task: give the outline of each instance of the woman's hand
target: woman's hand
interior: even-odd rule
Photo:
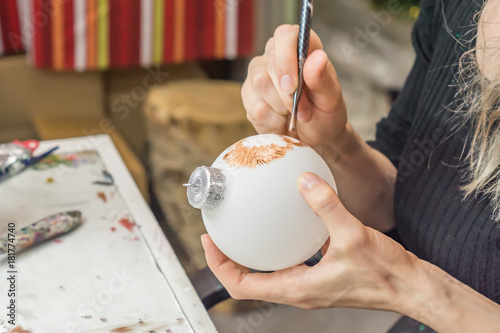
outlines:
[[[345,132],[347,120],[346,109],[335,70],[324,51],[320,40],[315,32],[311,31],[309,54],[304,67],[304,73],[305,87],[302,93],[298,109],[298,120],[296,132],[290,133],[287,125],[292,109],[293,102],[292,98],[298,84],[297,42],[299,26],[283,25],[276,29],[274,36],[267,43],[264,55],[256,57],[250,63],[247,77],[242,89],[242,96],[248,119],[260,134],[270,133],[283,134],[296,137],[318,151],[326,150],[322,146],[326,144],[335,144]]]
[[[347,122],[346,107],[341,92],[335,69],[324,51],[320,40],[315,32],[311,31],[309,54],[304,66],[304,77],[305,85],[298,109],[296,132],[288,132],[288,124],[293,104],[293,96],[298,84],[297,42],[299,26],[283,25],[276,29],[274,36],[268,41],[264,55],[254,58],[249,66],[248,75],[242,89],[242,99],[249,119],[259,134],[272,133],[293,136],[310,146],[324,158],[336,179],[343,203],[350,212],[369,226],[384,232],[394,228],[393,205],[393,186],[396,176],[396,170],[387,157],[369,147]]]
[[[413,275],[417,257],[407,251],[400,245],[384,235],[362,224],[345,209],[335,192],[328,184],[313,174],[307,173],[302,175],[299,181],[299,188],[306,202],[326,224],[330,233],[330,240],[323,248],[324,256],[320,262],[313,267],[302,265],[271,273],[252,273],[246,268],[230,260],[217,248],[208,235],[201,237],[205,249],[208,265],[234,299],[256,299],[286,304],[309,309],[336,307],[365,308],[397,311],[401,304],[401,291],[408,288],[406,280]]]
[[[396,242],[371,228],[365,226],[346,210],[332,188],[314,174],[308,173],[302,175],[299,181],[299,188],[306,202],[326,224],[330,233],[330,238],[322,249],[324,256],[318,264],[312,267],[302,264],[291,268],[270,273],[251,273],[249,269],[230,260],[217,248],[208,235],[203,235],[202,240],[208,265],[233,298],[240,299],[255,299],[291,305],[307,309],[338,307],[361,308],[393,311],[411,317],[428,325],[441,333],[483,332],[488,333],[500,332],[500,306],[449,275],[434,265],[419,259]]]

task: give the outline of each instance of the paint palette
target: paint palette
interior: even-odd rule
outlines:
[[[209,188],[217,181],[208,179],[208,188],[203,189],[201,183],[196,184],[197,179],[190,179],[190,183],[195,185],[188,187],[188,194],[205,190],[207,198],[213,200],[216,194],[221,196],[216,202],[201,209],[205,226],[211,237],[220,250],[233,260],[244,266],[261,271],[271,271],[287,268],[298,264],[308,259],[318,251],[328,238],[329,234],[324,222],[310,209],[303,199],[297,187],[298,177],[305,172],[313,172],[320,176],[336,190],[336,184],[330,169],[321,157],[310,147],[291,137],[270,134],[253,136],[239,141],[224,151],[212,165],[212,169],[223,174],[223,188]]]

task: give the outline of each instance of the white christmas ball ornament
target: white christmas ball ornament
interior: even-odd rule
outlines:
[[[196,169],[191,176],[188,185],[188,200],[193,207],[202,209],[202,217],[206,228],[213,241],[222,252],[237,263],[250,268],[263,271],[274,271],[294,266],[303,262],[315,254],[327,240],[329,233],[324,223],[309,207],[302,198],[297,185],[298,177],[305,172],[311,172],[320,176],[336,190],[336,184],[329,168],[322,158],[311,148],[295,139],[280,135],[269,134],[249,137],[238,142],[226,149],[216,160],[211,167],[201,167]]]

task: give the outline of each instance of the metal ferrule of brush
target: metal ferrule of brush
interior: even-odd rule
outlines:
[[[197,168],[192,174],[187,184],[183,184],[187,189],[187,195],[190,205],[195,208],[203,210],[211,210],[217,207],[220,201],[224,199],[223,194],[225,187],[224,183],[225,177],[222,171],[219,169],[211,167],[202,166]]]
[[[303,72],[304,65],[306,60],[305,58],[301,58],[300,60],[299,58],[298,69],[298,76],[299,80],[298,87],[295,93],[294,92],[293,101],[294,109],[298,108],[298,104],[303,88],[304,83]]]

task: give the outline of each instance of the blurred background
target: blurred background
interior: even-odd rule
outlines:
[[[246,119],[240,95],[241,84],[246,76],[247,65],[253,56],[262,53],[266,42],[281,23],[298,23],[299,0],[0,0],[0,142],[30,139],[44,140],[100,134],[110,135],[144,196],[149,203],[185,269],[196,284],[208,277],[199,274],[206,266],[199,238],[204,229],[200,214],[188,205],[182,185],[197,166],[210,164],[227,146],[255,132]],[[411,28],[419,12],[417,0],[315,0],[313,25],[338,73],[351,122],[364,139],[374,139],[375,123],[388,112],[410,69],[414,56],[410,40]],[[400,316],[391,313],[341,309],[309,311],[258,302],[240,302],[225,300],[209,311],[219,332],[386,332]]]

